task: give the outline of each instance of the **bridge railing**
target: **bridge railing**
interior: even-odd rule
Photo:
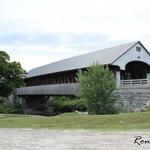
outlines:
[[[120,80],[120,86],[130,86],[139,85],[143,85],[150,84],[150,81],[147,79],[133,79],[131,80]]]

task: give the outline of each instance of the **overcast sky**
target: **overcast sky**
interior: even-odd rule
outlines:
[[[33,68],[65,58],[85,53],[104,48],[126,43],[139,40],[150,50],[150,0],[0,0],[0,50],[4,50],[11,56],[12,60],[19,61],[24,69],[29,70]]]

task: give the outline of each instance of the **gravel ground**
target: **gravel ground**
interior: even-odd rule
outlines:
[[[1,134],[0,143],[0,150],[150,150],[150,142],[148,143],[150,140],[150,131],[120,132],[112,132],[90,131],[73,131],[47,130],[25,129],[0,129],[0,136]],[[138,142],[134,143],[135,139],[135,136],[141,136],[142,139],[136,141]],[[144,141],[146,141],[145,145]]]

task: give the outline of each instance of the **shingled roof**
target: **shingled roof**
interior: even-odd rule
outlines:
[[[28,78],[36,76],[40,76],[41,75],[53,73],[60,72],[64,71],[77,69],[84,68],[88,67],[95,62],[97,62],[101,64],[111,64],[118,58],[127,51],[131,48],[136,44],[141,42],[137,41],[136,42],[128,43],[126,44],[113,47],[100,50],[96,51],[81,55],[69,58],[59,61],[52,63],[39,67],[33,69],[28,72]]]

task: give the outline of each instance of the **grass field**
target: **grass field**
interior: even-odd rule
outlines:
[[[112,115],[81,115],[72,113],[68,113],[57,116],[50,117],[38,116],[17,115],[0,115],[0,128],[35,128],[56,129],[76,129],[81,130],[79,129],[107,130],[120,130],[141,129],[150,129],[150,112],[142,112],[138,113],[128,113]]]

